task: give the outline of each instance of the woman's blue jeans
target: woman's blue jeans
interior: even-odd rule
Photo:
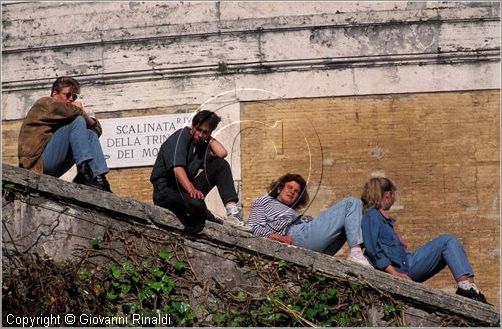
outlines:
[[[440,271],[447,265],[452,273],[453,277],[457,280],[463,275],[471,276],[475,275],[469,263],[461,242],[453,235],[449,234],[443,234],[430,241],[407,256],[409,268],[409,275],[414,281],[419,282],[425,281]]]
[[[86,160],[90,160],[89,165],[95,177],[99,175],[107,173],[108,169],[97,134],[92,130],[87,128],[86,121],[82,116],[78,116],[69,124],[59,128],[53,135],[44,150],[42,154],[44,173],[52,176],[59,177],[71,168],[75,164],[79,165]]]
[[[361,229],[362,211],[362,204],[359,199],[352,197],[347,197],[326,210],[310,222],[297,224],[290,227],[287,233],[293,240],[294,245],[308,249],[328,254],[333,255],[341,248],[346,240],[350,248],[363,242]]]

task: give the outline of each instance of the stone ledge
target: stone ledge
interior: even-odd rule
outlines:
[[[477,302],[414,282],[403,281],[378,270],[366,268],[354,263],[304,249],[279,243],[268,239],[258,238],[247,232],[228,226],[207,222],[202,232],[189,238],[195,243],[211,245],[224,249],[235,248],[247,253],[271,259],[279,259],[308,268],[341,280],[356,280],[363,284],[404,300],[415,308],[433,314],[440,312],[457,315],[463,318],[473,319],[490,326],[498,326],[500,322],[500,315],[495,307]],[[123,197],[65,181],[45,175],[39,175],[23,169],[4,164],[2,164],[2,184],[13,184],[15,189],[61,204],[74,205],[119,221],[156,230],[173,231],[183,234],[183,227],[174,215],[168,210]],[[5,223],[13,213],[8,208],[3,214],[2,219]]]

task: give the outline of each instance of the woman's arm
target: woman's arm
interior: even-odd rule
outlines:
[[[280,242],[285,243],[289,245],[293,245],[293,241],[291,237],[287,235],[284,235],[273,233],[268,236],[269,239],[275,240]]]
[[[406,241],[405,235],[401,235],[394,227],[394,230],[399,240],[406,250],[408,248],[407,243],[407,239]]]

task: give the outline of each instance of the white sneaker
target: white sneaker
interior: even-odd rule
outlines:
[[[232,202],[233,203],[229,203],[225,206],[227,213],[227,220],[233,224],[236,225],[244,226],[245,224],[243,220],[243,214],[242,207]]]
[[[349,254],[348,258],[346,259],[360,264],[364,266],[371,267],[373,267],[369,262],[365,256],[361,253],[356,253],[358,254]]]

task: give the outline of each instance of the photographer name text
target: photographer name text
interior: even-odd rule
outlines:
[[[139,314],[132,314],[128,316],[104,316],[87,314],[75,315],[70,313],[65,315],[35,316],[21,316],[10,314],[7,315],[6,320],[7,324],[11,326],[30,327],[46,327],[74,325],[83,326],[107,326],[111,325],[116,326],[126,326],[130,325],[135,326],[171,326],[172,323],[170,314],[158,314],[155,316],[146,316]]]

